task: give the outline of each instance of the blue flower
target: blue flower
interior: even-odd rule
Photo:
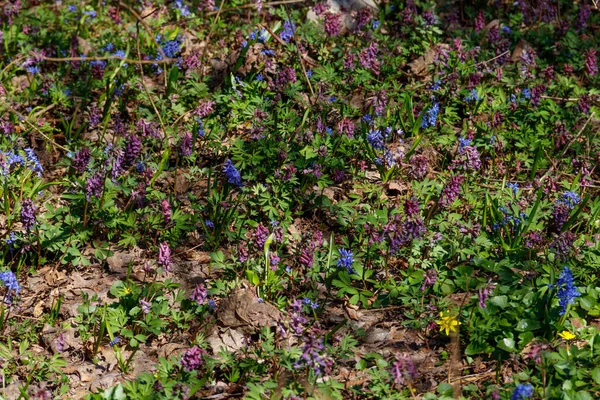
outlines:
[[[576,193],[572,191],[569,191],[562,193],[561,197],[557,202],[557,203],[561,203],[572,209],[573,208],[578,204],[582,201],[581,200],[580,196]]]
[[[529,399],[532,395],[533,397],[534,391],[533,386],[530,384],[519,384],[515,389],[512,394],[511,396],[511,400],[522,400]]]
[[[262,29],[259,32],[258,37],[258,41],[263,44],[267,42],[266,41],[268,37],[268,33],[266,30]]]
[[[528,88],[526,88],[522,90],[522,95],[524,98],[529,100],[531,97],[531,90]]]
[[[507,187],[511,189],[515,196],[519,188],[518,183],[509,183],[508,182]]]
[[[69,12],[75,12],[77,9],[78,8],[74,5],[69,5],[68,8]]]
[[[92,18],[96,18],[97,16],[97,15],[96,11],[92,10],[90,11],[84,11],[83,14],[86,15],[90,16]]]
[[[560,315],[565,315],[568,304],[575,304],[575,298],[582,296],[575,285],[573,277],[571,270],[565,265],[557,281],[556,288],[557,286],[557,296],[559,300],[559,305],[561,308]]]
[[[223,173],[230,184],[240,187],[243,186],[240,173],[233,164],[230,159],[227,159],[223,168]]]
[[[0,279],[4,285],[5,286],[7,287],[9,291],[14,291],[17,295],[21,289],[21,288],[15,275],[12,271],[6,271],[4,272],[0,272]]]
[[[40,70],[38,66],[36,65],[31,65],[33,66],[26,67],[26,71],[31,74],[36,74],[40,73]]]
[[[285,43],[289,43],[292,39],[295,32],[295,23],[294,25],[290,20],[284,22],[283,29],[281,33],[280,32],[280,37]]]
[[[464,149],[466,147],[471,145],[472,144],[472,140],[467,138],[459,138],[458,141],[458,150],[460,154]]]
[[[427,110],[423,116],[422,122],[421,125],[422,128],[433,127],[435,126],[438,114],[439,114],[440,109],[439,105],[440,104],[435,101],[434,101],[433,105]]]
[[[477,89],[472,89],[468,96],[464,98],[464,101],[468,102],[477,101],[481,100],[476,90]]]
[[[273,50],[269,49],[263,49],[261,53],[264,55],[269,56],[274,56],[275,54],[275,52]]]
[[[378,20],[373,20],[372,23],[372,30],[377,30],[380,25],[380,21]]]
[[[319,308],[318,307],[318,302],[314,302],[309,298],[304,298],[303,301],[303,303],[309,306],[313,309]]]
[[[306,74],[309,79],[313,76],[313,72],[312,69],[310,69],[306,71]]]
[[[441,87],[441,81],[439,78],[436,82],[429,87],[429,90],[436,91],[434,90],[439,90]]]
[[[383,150],[385,146],[384,139],[384,138],[380,130],[373,130],[369,132],[367,136],[367,140],[372,147],[377,150]]]
[[[118,50],[113,53],[113,56],[122,58],[126,58],[126,54],[125,51],[121,50]],[[123,67],[127,67],[128,65],[129,64],[125,63],[124,62]]]
[[[504,26],[503,25],[502,30],[505,34],[510,35],[512,31],[510,27],[506,26]]]
[[[15,232],[10,232],[9,237],[5,239],[5,243],[9,245],[11,245],[15,243],[17,239],[16,236]]]
[[[352,251],[344,249],[339,249],[339,256],[337,262],[338,269],[339,268],[345,268],[349,274],[355,273],[352,264],[353,266],[354,260],[354,256]]]
[[[30,148],[25,148],[26,157],[30,164],[32,164],[31,166],[31,170],[36,173],[40,177],[43,171],[43,168],[37,156],[34,151]]]
[[[205,223],[204,221],[206,227],[210,229],[214,229],[214,223],[211,221],[207,219],[206,221],[205,219]]]
[[[182,17],[186,17],[190,15],[191,15],[188,5],[184,4],[182,0],[175,0],[174,3],[175,7],[180,11]]]
[[[115,336],[114,339],[109,342],[109,345],[112,346],[116,345],[122,342],[122,341],[121,337],[117,336]]]

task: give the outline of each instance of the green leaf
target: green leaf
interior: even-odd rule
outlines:
[[[591,376],[593,380],[594,380],[596,384],[600,384],[600,367],[595,367],[591,372]]]
[[[515,342],[514,338],[507,337],[498,342],[498,346],[499,348],[508,352],[516,352],[517,350],[515,346]]]
[[[539,329],[541,326],[540,322],[536,320],[528,319],[522,319],[517,323],[516,330],[520,332],[531,331]]]
[[[488,301],[488,303],[492,304],[502,309],[506,308],[508,304],[508,297],[505,295],[501,295],[499,296],[495,296],[491,297]]]

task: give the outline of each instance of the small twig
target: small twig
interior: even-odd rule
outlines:
[[[25,58],[23,56],[15,58],[13,61],[12,61],[0,72],[0,76],[4,74],[10,67],[16,64]]]
[[[475,67],[479,66],[480,65],[488,63],[504,56],[510,53],[508,50],[504,52],[503,53],[488,60],[483,61],[476,64],[475,63]]]
[[[40,110],[34,114],[33,115],[34,118],[38,118],[41,115],[47,112],[55,107],[56,105],[53,103],[47,107],[41,110]]]
[[[220,16],[223,6],[225,0],[222,0],[220,4],[219,3],[219,8],[214,19],[212,23],[208,34],[206,40],[207,45],[205,46],[204,46],[201,57],[200,61],[200,65],[204,66],[204,60],[208,46],[214,30],[214,28]]]
[[[142,25],[156,46],[158,51],[161,55],[163,59],[167,59],[166,55],[149,27],[145,22],[141,16],[132,8],[128,5],[120,1],[118,6],[123,7],[129,11]]]
[[[75,61],[84,62],[89,61],[112,60],[122,60],[128,63],[135,64],[164,64],[173,63],[178,60],[169,58],[160,60],[139,60],[116,56],[110,56],[88,57],[72,57],[56,58],[41,56],[40,58],[45,61],[54,62]]]
[[[560,101],[577,101],[580,99],[576,98],[565,98],[549,96],[541,95],[543,96],[539,96],[543,99],[548,99]]]
[[[166,141],[168,138],[166,129],[164,123],[152,97],[150,94],[144,81],[144,77],[143,68],[140,68],[141,78],[141,83],[144,90],[159,120]],[[139,26],[136,26],[137,32],[137,36],[136,41],[138,57],[141,62],[141,55],[139,35]]]
[[[181,115],[173,122],[172,127],[175,127],[178,122],[183,118],[191,113],[192,113],[196,110],[189,110],[187,111]]]
[[[575,137],[567,144],[558,158],[560,164],[560,161],[569,149],[572,144],[579,138],[587,126],[590,121],[593,117],[595,113],[596,112],[592,112],[589,117],[584,124]],[[555,165],[547,154],[548,159],[553,163],[552,167],[548,169],[544,175],[540,178],[540,182],[544,180],[551,172],[556,169],[556,163]]]
[[[4,100],[0,99],[0,104],[4,106],[17,115],[23,121],[27,124],[34,130],[36,131],[50,143],[66,152],[70,150],[57,143],[45,134],[38,128],[30,122],[29,122],[28,118],[23,115],[7,103]]]
[[[263,8],[271,6],[287,4],[303,3],[307,0],[282,0],[284,1],[279,1],[267,2],[262,4]],[[257,3],[250,3],[252,4],[247,4],[236,7],[226,8],[221,11],[225,12],[233,11],[250,8],[255,8],[259,7]],[[205,14],[209,16],[214,15],[217,11],[213,11]]]
[[[294,43],[294,46],[298,55],[300,60],[300,64],[303,72],[303,74],[307,83],[311,93],[311,98],[309,98],[309,102],[312,106],[312,100],[315,96],[315,94],[306,70],[302,56],[303,55],[298,44],[296,39],[295,30],[294,30],[292,34],[292,39]],[[285,6],[286,15],[289,21],[290,20],[291,22],[291,19],[289,11],[287,6]]]
[[[595,112],[592,112],[580,130],[577,134],[568,144],[563,151],[559,157],[560,158],[561,158],[565,155],[569,148],[581,135],[587,126],[588,124],[595,114]]]
[[[285,46],[287,44],[267,26],[264,26],[260,24],[257,24],[259,28],[267,30],[281,45]],[[310,57],[302,54],[301,52],[300,55],[304,61],[305,61],[315,67],[318,66],[318,65],[315,60],[314,60]]]

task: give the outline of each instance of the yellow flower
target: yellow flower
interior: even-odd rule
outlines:
[[[558,334],[561,337],[568,341],[572,340],[576,338],[576,337],[577,336],[570,332],[565,330],[565,331],[562,332]]]
[[[440,311],[441,320],[435,321],[440,327],[440,331],[446,331],[446,335],[457,330],[458,325],[461,323],[458,321],[456,316],[450,315],[449,311],[445,313]]]

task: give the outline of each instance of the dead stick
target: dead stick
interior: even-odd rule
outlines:
[[[169,58],[160,60],[138,60],[132,59],[116,56],[110,56],[88,57],[72,57],[56,58],[40,56],[45,61],[53,62],[76,61],[82,62],[89,61],[114,60],[122,60],[128,63],[135,64],[164,64],[173,63],[178,60]]]
[[[0,99],[0,103],[18,116],[27,124],[34,130],[36,131],[43,137],[52,144],[57,147],[63,150],[64,151],[69,152],[69,149],[68,149],[61,145],[57,143],[32,124],[33,123],[29,122],[28,118],[26,117],[7,103],[4,100]]]

